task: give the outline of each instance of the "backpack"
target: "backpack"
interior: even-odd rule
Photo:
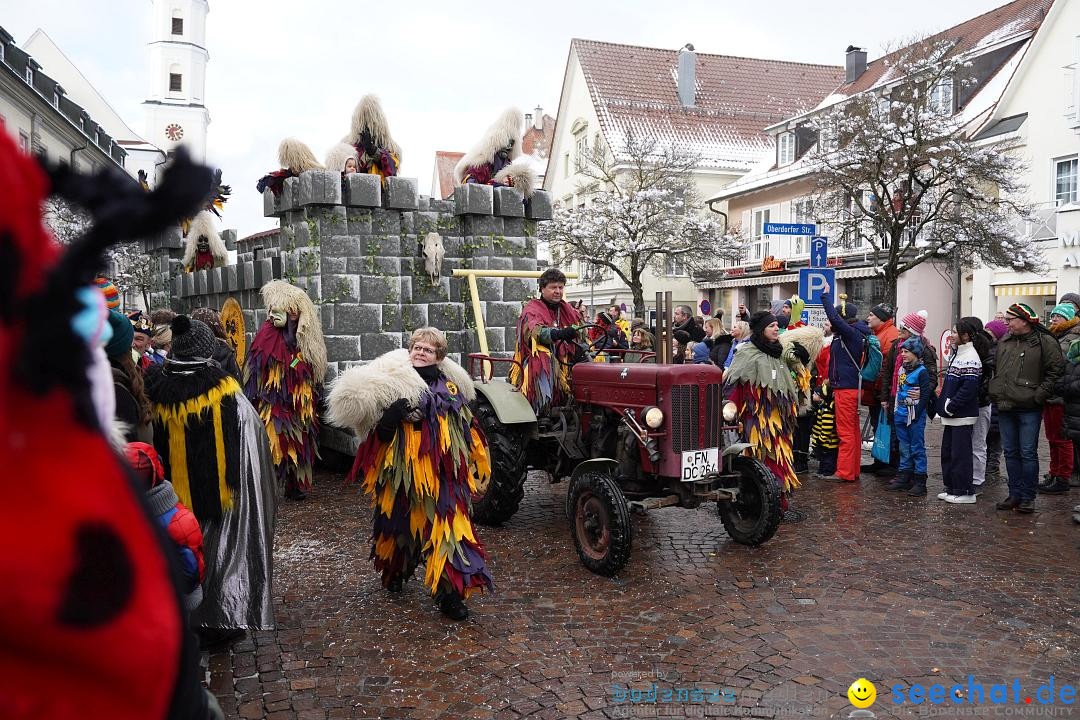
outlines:
[[[868,383],[872,383],[876,381],[881,370],[883,359],[880,343],[877,337],[872,334],[866,338],[866,347],[864,347],[864,353],[862,367],[860,375],[863,381]]]

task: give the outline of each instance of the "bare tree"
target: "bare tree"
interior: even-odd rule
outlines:
[[[692,275],[701,269],[716,266],[721,259],[738,257],[743,246],[727,235],[724,226],[705,210],[693,180],[693,171],[699,161],[697,157],[658,142],[628,134],[622,147],[609,152],[603,147],[596,147],[578,160],[581,164],[580,173],[585,179],[580,185],[580,191],[588,193],[586,206],[578,208],[557,208],[551,221],[542,226],[541,239],[548,241],[555,261],[579,260],[595,268],[612,271],[632,292],[636,313],[642,315],[645,308],[642,277],[650,269],[662,274],[669,258],[679,258]]]
[[[42,218],[58,242],[65,245],[69,244],[88,230],[91,222],[88,215],[59,198],[51,195],[44,202],[42,212]]]
[[[887,300],[895,305],[898,276],[929,260],[942,259],[964,266],[983,264],[1043,272],[1046,265],[1036,245],[1022,241],[1016,228],[1032,214],[1021,179],[1025,169],[1023,162],[1000,146],[972,142],[964,133],[964,113],[953,113],[954,95],[968,95],[975,85],[971,66],[949,42],[922,40],[898,52],[886,73],[900,82],[885,90],[871,90],[844,101],[816,121],[820,141],[810,159],[815,169],[814,215],[836,236],[831,242],[871,248],[877,271],[885,280]]]
[[[156,259],[143,251],[139,243],[125,243],[113,247],[108,252],[108,257],[113,270],[112,280],[121,293],[133,292],[140,294],[146,309],[151,309],[151,295],[159,289],[160,282]]]

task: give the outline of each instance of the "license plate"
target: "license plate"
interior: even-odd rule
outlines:
[[[681,481],[686,482],[693,482],[702,480],[710,474],[719,473],[719,448],[708,448],[706,449],[682,452],[682,472]]]

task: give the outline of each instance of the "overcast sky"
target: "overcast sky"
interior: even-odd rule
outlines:
[[[208,162],[221,168],[234,193],[224,212],[224,227],[236,228],[242,236],[275,226],[262,216],[261,199],[254,188],[258,176],[277,168],[276,149],[280,138],[293,134],[307,142],[319,157],[346,132],[352,107],[365,92],[380,95],[395,138],[403,149],[402,176],[417,177],[421,193],[429,193],[435,150],[466,150],[503,108],[514,104],[526,112],[539,105],[555,116],[570,41],[573,37],[675,49],[690,41],[701,52],[841,65],[849,43],[868,48],[871,60],[891,41],[945,28],[1003,4],[1002,0],[913,0],[883,5],[841,0],[751,2],[727,0],[585,2],[557,0],[509,3],[339,0],[210,0],[206,101],[210,114]],[[150,0],[111,0],[106,3],[69,0],[0,0],[0,22],[21,44],[41,26],[136,132],[145,132],[141,103],[147,94]]]

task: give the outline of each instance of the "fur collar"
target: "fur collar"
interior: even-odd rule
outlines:
[[[504,111],[495,123],[488,128],[480,141],[462,157],[455,167],[454,172],[455,183],[460,184],[467,168],[492,163],[495,153],[513,142],[510,160],[515,160],[520,157],[523,131],[523,115],[517,108],[511,107]]]
[[[790,350],[793,344],[797,342],[806,350],[810,357],[807,366],[812,366],[824,345],[823,330],[812,326],[804,326],[789,329],[780,335],[779,341],[784,348],[785,355],[790,356]],[[793,317],[796,317],[793,310]]]
[[[328,410],[324,418],[328,424],[343,428],[353,428],[360,439],[367,436],[387,408],[398,399],[406,399],[416,406],[428,387],[412,367],[406,349],[398,349],[385,354],[366,365],[351,368],[338,376],[331,385],[328,397]],[[462,367],[447,357],[438,364],[442,373],[458,386],[467,402],[471,402],[476,396],[473,381]]]

